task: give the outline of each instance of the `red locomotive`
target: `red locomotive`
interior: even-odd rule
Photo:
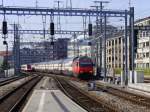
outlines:
[[[75,76],[81,78],[85,78],[93,76],[94,73],[93,64],[92,60],[88,57],[86,56],[82,57],[80,57],[74,58],[73,62],[72,67],[73,70],[72,70]]]

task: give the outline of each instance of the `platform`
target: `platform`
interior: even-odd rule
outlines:
[[[59,90],[34,90],[34,91],[28,102],[25,106],[25,107],[22,112],[88,112],[85,110],[70,99]]]
[[[141,83],[133,84],[129,83],[128,85],[129,86],[124,88],[123,86],[114,84],[111,84],[107,82],[101,81],[96,81],[96,84],[100,84],[99,83],[103,84],[107,86],[107,85],[111,87],[121,89],[121,90],[124,89],[125,91],[129,91],[129,92],[138,94],[144,96],[142,95],[146,96],[145,95],[148,97],[150,97],[150,83]]]
[[[150,93],[150,83],[144,83],[130,84],[129,82],[128,87],[134,89],[141,91]]]

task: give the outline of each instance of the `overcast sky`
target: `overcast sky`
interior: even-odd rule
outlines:
[[[42,23],[42,17],[29,16],[19,17],[10,16],[6,16],[8,23],[9,24],[11,24],[15,22],[19,22],[21,25],[23,30],[24,29],[41,29],[43,24]],[[150,16],[150,0],[131,0],[131,6],[134,6],[135,8],[135,18],[137,19],[145,17]],[[81,18],[68,17],[66,18],[62,17],[61,20],[62,29],[77,30],[83,30],[83,25],[82,23],[83,19]],[[4,0],[4,6],[21,6],[28,7],[26,6],[35,7],[36,5],[36,0]],[[116,9],[120,9],[125,10],[123,9],[128,9],[129,5],[129,0],[107,0],[111,2],[110,3],[105,5],[105,8],[114,10]],[[88,8],[93,5],[94,5],[93,0],[72,0],[73,9],[74,8]],[[40,7],[49,7],[51,8],[56,7],[56,2],[53,2],[56,0],[37,0],[38,1],[37,5]],[[67,1],[69,6],[69,0],[60,0],[63,1],[60,6],[62,7],[66,7],[66,5]],[[2,40],[0,36],[0,50],[4,50],[5,48],[2,44]],[[47,16],[46,20],[47,24],[46,28],[50,27],[49,26],[49,19]],[[115,22],[120,25],[120,21],[118,20],[114,21],[109,21],[111,22]],[[14,36],[9,36],[9,42],[12,41],[13,37]],[[0,16],[0,20],[2,23],[3,19],[3,16]],[[11,29],[11,26],[9,25],[9,29]],[[30,40],[28,35],[28,39],[25,40]],[[1,3],[2,0],[1,0],[0,1],[0,5]]]

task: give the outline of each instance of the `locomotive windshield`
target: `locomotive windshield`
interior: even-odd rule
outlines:
[[[84,57],[80,57],[78,58],[79,62],[77,65],[77,66],[84,67],[89,67],[93,66],[93,62],[92,62],[91,58],[90,58],[86,56],[82,56]]]
[[[90,67],[88,66],[93,66],[92,62],[80,62],[79,66],[80,65],[82,67],[88,67],[86,66]]]
[[[31,67],[31,65],[27,65],[27,68],[30,69]]]

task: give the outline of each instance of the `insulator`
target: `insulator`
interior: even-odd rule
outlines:
[[[54,23],[52,21],[50,24],[50,35],[54,35]]]
[[[7,22],[5,21],[3,21],[3,27],[2,25],[3,34],[6,35],[8,33],[7,28]]]
[[[89,36],[92,36],[92,24],[88,24],[88,32]]]

